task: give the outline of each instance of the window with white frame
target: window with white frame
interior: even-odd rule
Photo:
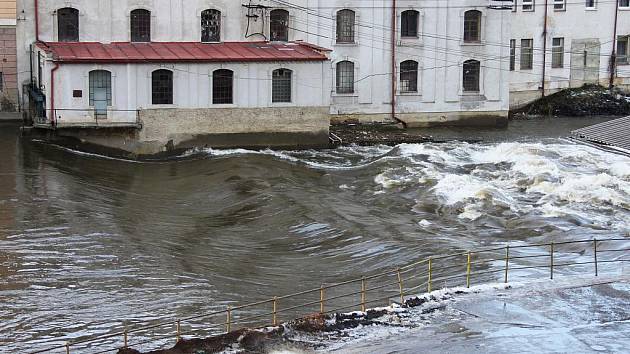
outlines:
[[[278,69],[273,71],[272,76],[272,103],[290,103],[292,98],[292,71],[288,69]]]
[[[164,69],[161,69],[153,71],[152,76],[152,104],[157,105],[163,104],[168,105],[173,104],[173,72],[169,70]]]
[[[596,0],[585,0],[585,7],[588,9],[592,9],[596,8]]]
[[[234,75],[233,71],[226,69],[218,69],[213,72],[212,79],[212,94],[213,104],[233,104],[233,95]]]
[[[350,94],[354,93],[354,63],[349,61],[342,61],[336,64],[336,93],[341,94]]]
[[[89,72],[89,106],[95,106],[98,101],[105,101],[107,106],[112,106],[112,95],[111,72],[104,70],[94,70]]]
[[[521,39],[520,58],[520,70],[531,70],[533,67],[533,39]]]
[[[554,5],[553,3],[554,9],[554,11],[565,11],[566,9],[566,0],[554,0]]]
[[[281,9],[275,9],[270,12],[270,41],[283,41],[285,42],[289,40],[289,21],[290,15],[288,11]]]
[[[417,38],[418,36],[419,20],[420,16],[418,11],[412,10],[406,10],[401,13],[401,37],[410,38]]]
[[[79,42],[79,10],[69,7],[57,9],[57,16],[58,42]]]
[[[354,11],[348,9],[344,9],[337,12],[336,25],[336,43],[355,43],[355,23],[356,15]]]
[[[463,88],[464,93],[474,93],[480,91],[480,62],[476,60],[468,60],[463,63],[463,82],[462,80]]]
[[[552,68],[564,68],[564,38],[560,37],[552,38]]]
[[[535,0],[522,0],[522,10],[525,11],[534,11],[535,5]]]
[[[619,7],[622,8],[630,8],[630,0],[619,0]]]
[[[630,64],[630,34],[625,36],[619,36],[617,40],[617,64],[624,65]]]
[[[464,42],[468,43],[481,42],[481,31],[482,13],[477,10],[469,10],[464,13]]]
[[[131,42],[151,42],[151,12],[147,10],[143,9],[136,9],[130,12],[130,22]]]
[[[207,9],[201,12],[201,41],[206,43],[209,42],[221,42],[221,12],[217,10],[213,9]]]
[[[404,93],[414,93],[418,92],[418,62],[412,60],[403,61],[400,65],[400,91]]]

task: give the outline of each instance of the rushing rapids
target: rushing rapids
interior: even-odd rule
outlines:
[[[0,346],[10,351],[43,348],[74,338],[106,333],[122,326],[225,308],[227,304],[249,302],[310,288],[411,262],[421,257],[514,242],[540,242],[626,236],[630,227],[630,158],[600,151],[564,140],[565,129],[541,137],[541,122],[518,122],[518,131],[489,132],[485,143],[471,144],[458,141],[394,146],[350,147],[319,151],[194,150],[174,162],[139,163],[102,158],[38,144],[30,144],[14,138],[16,127],[1,126],[0,192]]]

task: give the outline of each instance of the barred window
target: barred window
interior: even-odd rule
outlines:
[[[463,63],[463,92],[480,92],[480,62],[476,60],[468,60]]]
[[[141,9],[137,9],[130,12],[130,19],[131,41],[134,42],[151,42],[151,12],[147,10]]]
[[[292,71],[288,69],[278,69],[273,71],[272,76],[272,102],[277,103],[286,103],[291,102],[292,90]]]
[[[418,37],[419,19],[419,12],[414,10],[408,10],[402,12],[401,17],[401,36],[404,37],[414,37],[414,38]]]
[[[525,11],[534,11],[535,9],[535,4],[534,0],[522,0],[522,10]]]
[[[564,37],[552,38],[552,68],[562,68],[564,65]]]
[[[212,94],[213,96],[213,104],[233,104],[233,71],[225,69],[220,69],[214,71],[212,76],[213,84],[212,86],[213,90]]]
[[[554,0],[554,11],[564,11],[566,8],[566,0]]]
[[[408,60],[402,62],[400,66],[400,84],[401,92],[407,93],[414,92],[418,92],[418,63],[412,60]]]
[[[101,101],[104,97],[107,106],[112,106],[112,95],[111,72],[104,70],[95,70],[89,72],[89,106],[95,106],[95,101]]]
[[[355,12],[349,9],[345,9],[337,12],[337,24],[336,28],[337,32],[337,36],[336,41],[339,43],[355,43]]]
[[[596,0],[585,0],[585,7],[588,8],[595,8],[596,6]]]
[[[221,12],[217,10],[212,9],[208,9],[201,12],[201,42],[221,42]]]
[[[521,39],[520,68],[522,70],[529,70],[533,68],[533,39]]]
[[[173,74],[171,71],[163,69],[153,71],[152,76],[152,104],[156,105],[159,104],[173,104]]]
[[[349,94],[354,93],[354,63],[347,61],[342,61],[336,64],[336,92],[340,94]]]
[[[515,70],[516,52],[516,41],[515,39],[511,39],[510,42],[510,71],[514,71]]]
[[[79,42],[79,10],[72,8],[62,8],[57,10],[58,32],[58,42]]]
[[[281,9],[271,10],[270,17],[270,41],[289,41],[289,12]]]
[[[465,12],[464,17],[464,42],[479,42],[481,39],[481,25],[482,13],[477,10],[470,10]]]

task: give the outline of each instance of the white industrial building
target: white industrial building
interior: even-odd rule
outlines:
[[[548,95],[564,88],[579,87],[586,83],[599,84],[607,87],[612,83],[616,86],[630,90],[630,63],[628,59],[630,52],[630,0],[518,0],[513,9],[511,18],[510,59],[510,94],[512,107],[519,107],[541,96],[543,89]]]
[[[562,12],[558,0],[519,0],[513,8],[510,1],[492,0],[176,0],[19,0],[18,33],[19,81],[39,127],[48,125],[55,134],[80,135],[83,141],[94,135],[93,143],[145,154],[194,145],[317,145],[326,143],[329,122],[381,121],[398,122],[409,127],[439,124],[500,124],[505,122],[510,107],[531,100],[542,92],[587,82],[604,82],[613,46],[619,53],[613,82],[626,85],[624,66],[627,61],[630,10],[626,12],[627,0],[619,0],[617,40],[613,41],[611,22],[616,8],[612,1],[594,0],[565,0]],[[119,140],[102,131],[106,128],[128,128]],[[559,38],[563,38],[563,67],[558,66]],[[543,31],[546,22],[547,49],[543,50]],[[586,55],[571,50],[588,47]],[[584,56],[582,69],[577,68],[580,55]]]

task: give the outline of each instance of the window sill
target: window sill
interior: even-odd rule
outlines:
[[[147,109],[174,109],[178,108],[178,106],[174,104],[152,104],[148,106]]]
[[[630,11],[630,7],[618,7],[619,11]]]
[[[293,102],[273,102],[269,105],[272,107],[294,107],[297,105]]]
[[[472,41],[468,42],[464,41],[461,41],[460,44],[462,46],[469,46],[473,47],[478,46],[484,46],[486,45],[485,41]]]
[[[482,95],[481,91],[465,91],[467,92],[462,92],[461,91],[460,96],[469,96],[467,97],[474,96],[480,96]]]
[[[236,104],[217,104],[211,103],[211,106],[208,108],[238,108],[238,105]]]
[[[334,46],[345,47],[357,47],[358,45],[358,43],[354,42],[351,43],[347,42],[335,42]]]
[[[415,91],[417,92],[399,92],[396,94],[397,96],[406,97],[421,97],[422,95],[422,93]]]
[[[423,45],[423,41],[421,37],[401,37],[398,42],[398,46],[404,47],[407,46],[421,46]]]
[[[598,10],[597,8],[593,7],[591,8],[587,7],[586,9],[585,7],[585,11],[589,11],[593,12]]]
[[[357,97],[359,96],[358,93],[354,92],[355,93],[338,93],[334,92],[332,95],[335,97]]]

